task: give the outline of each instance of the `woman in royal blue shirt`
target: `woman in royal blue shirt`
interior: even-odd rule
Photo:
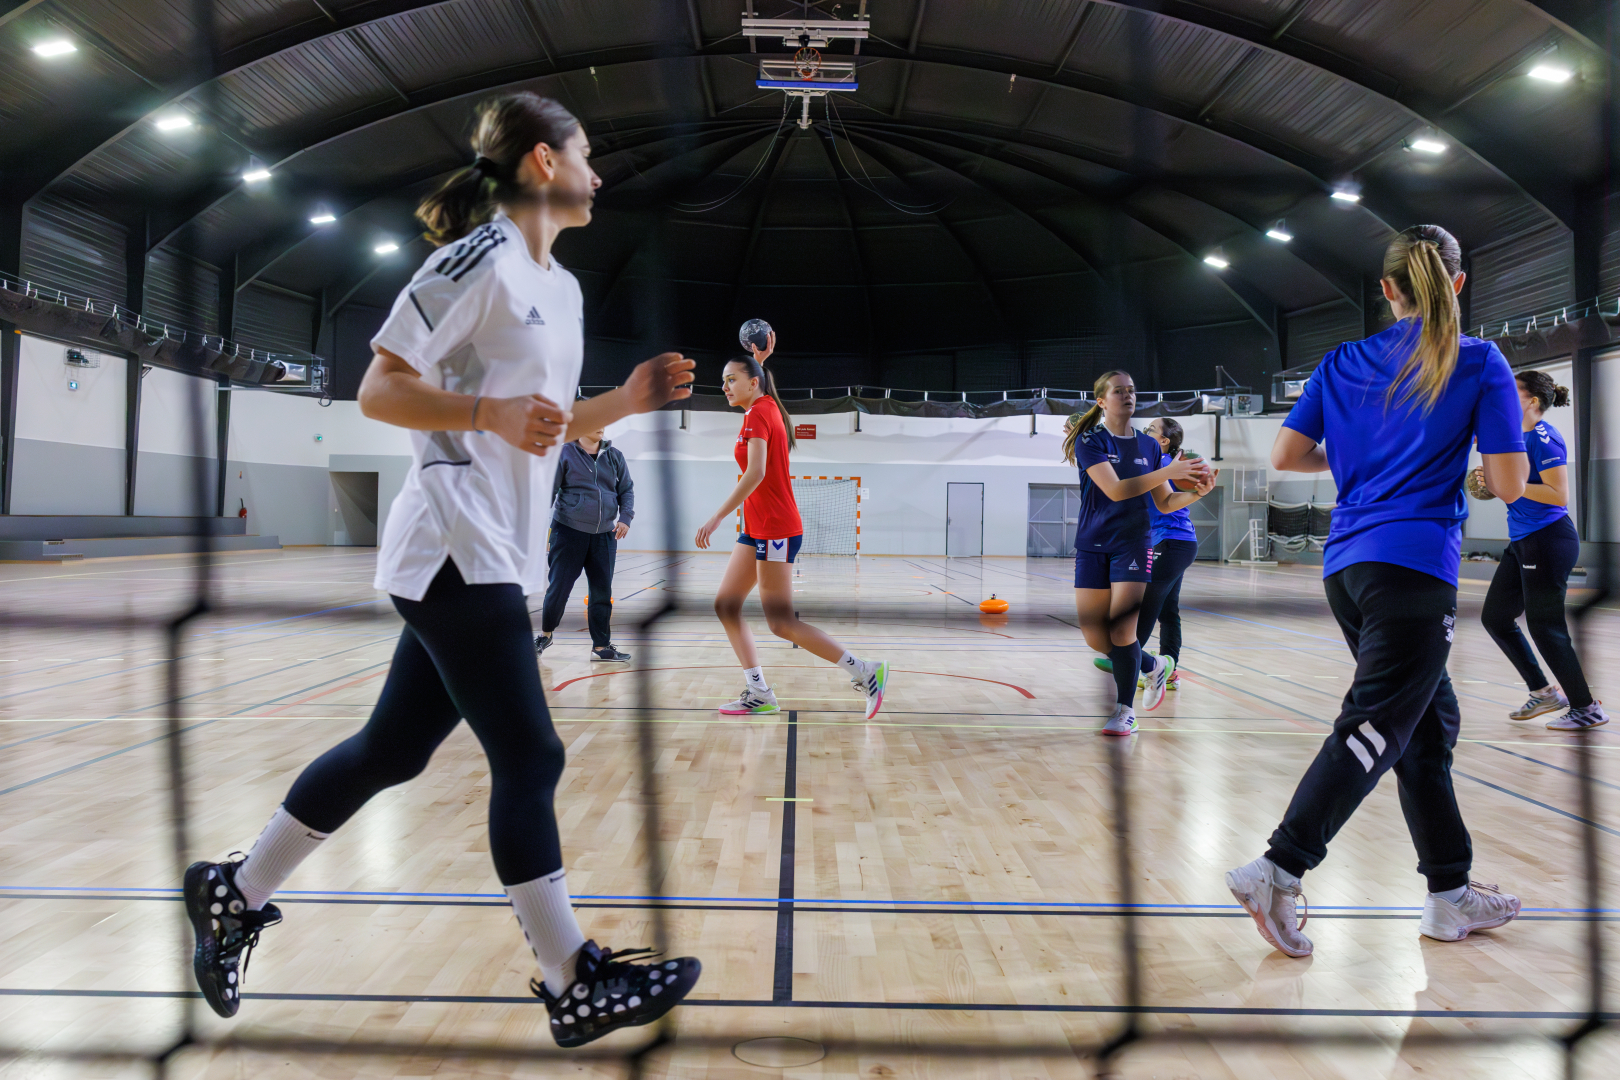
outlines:
[[[1531,472],[1522,497],[1508,505],[1510,541],[1493,578],[1481,613],[1484,626],[1524,679],[1532,694],[1526,704],[1508,715],[1514,720],[1526,720],[1564,708],[1569,711],[1544,726],[1556,730],[1580,730],[1609,722],[1600,703],[1593,700],[1568,631],[1564,610],[1568,577],[1579,557],[1579,539],[1567,509],[1569,491],[1566,447],[1560,432],[1542,419],[1547,408],[1568,405],[1568,392],[1543,371],[1518,372],[1516,381],[1523,412],[1522,425]],[[1531,636],[1559,682],[1550,685],[1516,622],[1524,614]]]
[[[1133,707],[1138,673],[1147,676],[1146,706],[1153,709],[1161,700],[1174,663],[1142,653],[1137,642],[1137,618],[1145,588],[1152,576],[1150,504],[1167,513],[1187,506],[1213,488],[1213,477],[1206,464],[1177,457],[1161,467],[1162,448],[1152,436],[1132,428],[1136,390],[1130,374],[1112,370],[1096,380],[1095,403],[1067,433],[1064,444],[1064,460],[1079,465],[1081,490],[1076,541],[1075,592],[1078,618],[1088,646],[1109,658],[1116,687],[1116,705],[1101,734],[1125,736],[1137,730]],[[1200,484],[1196,492],[1173,491],[1169,481],[1193,480]]]
[[[1328,844],[1387,770],[1398,775],[1400,801],[1428,888],[1419,933],[1447,942],[1506,923],[1519,913],[1519,900],[1470,883],[1471,841],[1457,805],[1449,770],[1461,716],[1445,668],[1454,629],[1467,457],[1476,438],[1488,488],[1509,503],[1522,496],[1529,468],[1512,374],[1496,345],[1460,335],[1456,293],[1462,288],[1461,251],[1454,237],[1439,226],[1422,225],[1398,233],[1385,252],[1381,285],[1397,321],[1381,334],[1334,348],[1313,373],[1273,445],[1272,466],[1281,471],[1332,472],[1339,495],[1323,557],[1326,596],[1358,666],[1334,727],[1299,784],[1265,855],[1225,875],[1227,884],[1269,943],[1291,956],[1309,956],[1313,946],[1295,923],[1301,876],[1326,858]]]

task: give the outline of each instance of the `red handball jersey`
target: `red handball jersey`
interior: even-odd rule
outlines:
[[[803,527],[791,486],[788,439],[780,408],[773,398],[763,395],[745,413],[734,451],[739,470],[746,470],[749,440],[759,438],[767,442],[765,475],[758,487],[744,501],[744,531],[756,540],[783,539],[803,534]]]

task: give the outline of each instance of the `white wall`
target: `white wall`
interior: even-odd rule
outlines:
[[[67,346],[21,334],[19,368],[16,459],[13,468],[12,512],[16,514],[117,515],[123,512],[126,376],[126,363],[122,358],[80,349],[86,356],[99,361],[99,368],[68,368],[64,362]],[[69,390],[70,378],[79,388]]]

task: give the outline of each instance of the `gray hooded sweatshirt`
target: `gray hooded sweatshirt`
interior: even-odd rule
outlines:
[[[618,521],[629,525],[634,515],[633,485],[624,455],[607,440],[602,441],[595,457],[585,452],[577,440],[564,444],[557,468],[553,491],[554,521],[582,532],[597,534],[612,531]]]

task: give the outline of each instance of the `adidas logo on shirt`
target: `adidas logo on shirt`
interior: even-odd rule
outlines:
[[[545,320],[535,307],[531,307],[524,321],[526,325],[546,325]]]

